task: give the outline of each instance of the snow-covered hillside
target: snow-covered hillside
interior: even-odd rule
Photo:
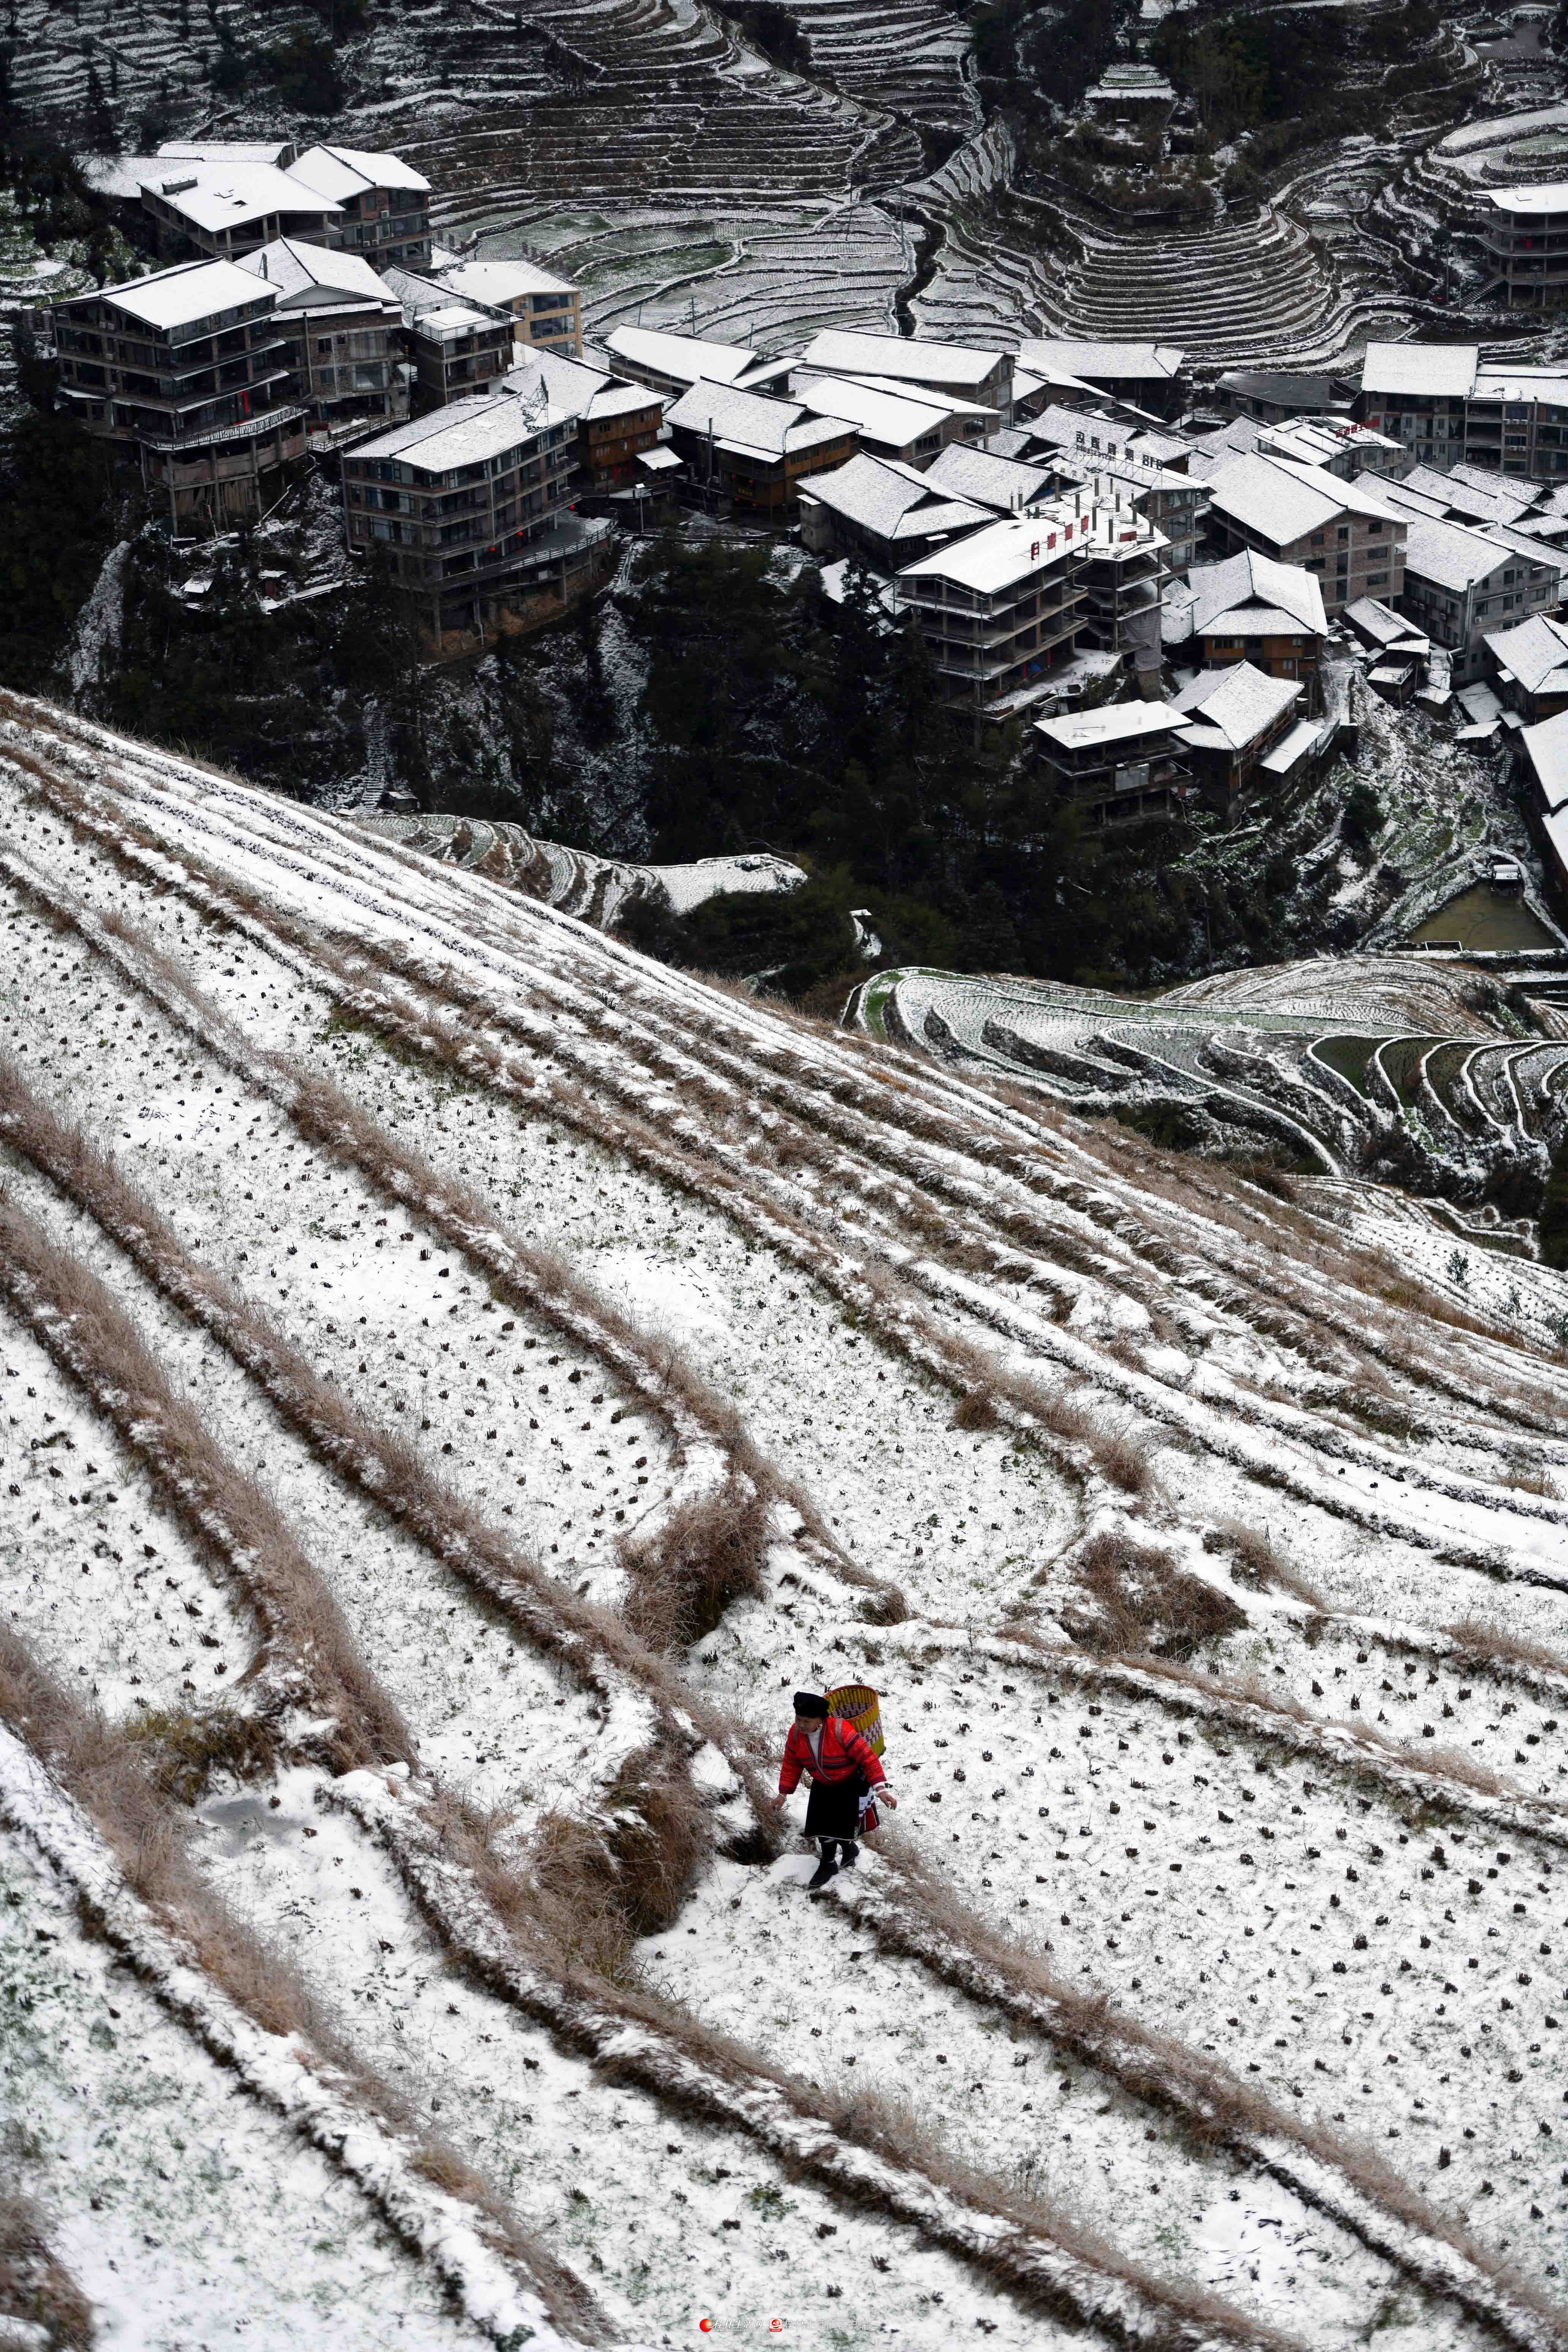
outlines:
[[[667,970],[517,890],[13,697],[0,697],[0,1785],[7,1963],[26,2021],[6,2046],[6,2192],[31,2200],[23,2275],[40,2309],[97,2309],[105,2343],[174,2345],[219,2307],[254,2346],[699,2342],[946,2346],[1544,2347],[1567,2343],[1568,2009],[1568,1407],[1551,1314],[1568,1315],[1563,1278],[1474,1249],[1455,1277],[1451,1234],[1398,1193],[1327,1175],[1284,1200],[1217,1165],[1184,1160],[1008,1075],[812,1025]],[[880,1690],[899,1811],[861,1867],[806,1899],[807,1857],[768,1805],[791,1690],[864,1678]]]

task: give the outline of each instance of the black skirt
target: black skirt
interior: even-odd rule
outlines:
[[[864,1773],[858,1772],[833,1782],[816,1780],[812,1782],[804,1832],[808,1837],[855,1840],[859,1822],[859,1802],[868,1785]]]

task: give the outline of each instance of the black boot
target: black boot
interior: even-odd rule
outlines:
[[[852,1869],[856,1866],[859,1853],[858,1844],[853,1840],[841,1843],[839,1850],[839,1866],[844,1869]]]
[[[838,1865],[834,1857],[834,1841],[823,1841],[820,1861],[815,1873],[807,1884],[808,1891],[815,1891],[824,1886],[837,1873]]]

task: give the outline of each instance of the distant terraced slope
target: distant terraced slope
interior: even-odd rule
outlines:
[[[1514,979],[1506,990],[1477,966],[1384,955],[1227,973],[1140,1001],[1037,982],[979,979],[921,970],[882,973],[855,992],[845,1018],[874,1034],[921,1046],[960,1064],[1013,1072],[1080,1108],[1112,1112],[1197,1147],[1276,1154],[1310,1171],[1354,1175],[1379,1173],[1462,1203],[1500,1199],[1512,1215],[1534,1200],[1568,1129],[1568,1045],[1562,1044],[1558,1000],[1568,993],[1568,970]]]
[[[368,835],[482,875],[598,927],[612,928],[630,902],[652,902],[683,914],[721,893],[777,892],[795,888],[807,879],[803,869],[766,852],[668,866],[637,865],[599,856],[534,837],[518,824],[440,816],[376,815],[351,820]]]

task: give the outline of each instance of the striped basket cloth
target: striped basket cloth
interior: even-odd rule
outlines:
[[[874,1754],[879,1757],[884,1753],[884,1739],[880,1723],[879,1694],[867,1685],[847,1685],[826,1693],[826,1703],[830,1713],[848,1724],[864,1738]]]

